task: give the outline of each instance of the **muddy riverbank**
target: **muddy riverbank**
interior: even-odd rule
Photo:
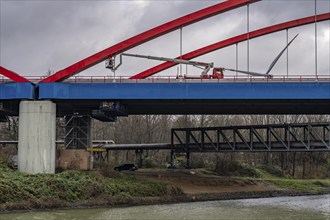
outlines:
[[[71,171],[65,171],[56,175],[42,174],[34,175],[22,174],[2,166],[0,174],[0,212],[23,210],[70,209],[89,207],[109,207],[143,205],[176,203],[183,202],[255,198],[324,194],[330,193],[330,180],[287,180],[271,180],[248,178],[238,178],[218,176],[213,174],[208,174],[195,170],[141,170],[134,172],[112,172],[105,175],[96,171],[91,172]],[[286,181],[285,184],[277,184],[282,181]]]

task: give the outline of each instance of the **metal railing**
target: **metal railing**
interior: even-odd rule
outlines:
[[[272,78],[267,78],[256,76],[227,76],[223,79],[198,79],[178,78],[174,76],[157,76],[149,77],[145,79],[129,79],[129,76],[115,76],[117,77],[109,76],[75,76],[65,80],[64,82],[69,83],[188,83],[197,82],[215,83],[238,82],[236,83],[243,82],[330,82],[330,75],[318,75],[317,77],[314,75],[293,75],[289,76],[283,75],[277,75]],[[39,76],[32,76],[28,77],[25,77],[33,83],[37,83],[46,77]],[[0,75],[0,83],[9,83],[14,81]]]
[[[114,77],[104,76],[83,76],[71,77],[63,82],[80,83],[182,83],[203,82],[212,83],[241,82],[330,82],[330,75],[320,75],[316,78],[315,75],[298,75],[296,76],[289,76],[291,77],[283,76],[275,76],[272,78],[268,78],[252,76],[251,77],[241,76],[228,76],[223,79],[195,79],[179,78],[172,76],[159,76],[149,77],[145,79],[129,79],[129,77],[123,76]]]

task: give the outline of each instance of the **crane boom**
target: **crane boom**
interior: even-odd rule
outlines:
[[[200,77],[198,78],[205,78],[203,79],[213,78],[222,79],[223,77],[223,69],[221,68],[214,68],[213,71],[213,75],[210,76],[206,74],[208,73],[210,69],[214,67],[214,63],[209,63],[194,61],[180,59],[174,58],[170,58],[153,56],[141,55],[137,54],[121,53],[120,56],[120,61],[118,65],[115,65],[115,59],[114,57],[110,57],[106,62],[106,68],[110,69],[114,72],[122,63],[122,57],[125,56],[135,57],[140,58],[144,58],[154,60],[172,62],[180,64],[192,65],[193,66],[203,69],[203,70]]]
[[[151,56],[143,55],[133,54],[123,53],[120,55],[127,56],[128,56],[140,58],[144,58],[153,60],[166,61],[172,62],[180,64],[184,64],[196,66],[200,66],[213,68],[214,63],[209,63],[194,61],[180,59],[170,58],[163,57]]]

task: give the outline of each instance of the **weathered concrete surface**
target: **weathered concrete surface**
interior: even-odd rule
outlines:
[[[19,113],[19,133],[18,156],[18,167],[19,171],[32,174],[41,173],[55,173],[55,154],[56,146],[55,148],[56,128],[56,104],[50,101],[21,101]]]
[[[56,167],[62,169],[71,169],[88,170],[92,170],[93,168],[93,156],[91,152],[89,152],[84,149],[59,149],[61,150],[57,150],[57,162]]]

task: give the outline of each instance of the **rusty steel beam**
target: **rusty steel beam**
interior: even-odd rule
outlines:
[[[15,82],[30,82],[30,81],[16,73],[5,68],[1,66],[0,67],[0,74],[14,81]]]
[[[283,30],[300,26],[312,23],[316,21],[318,22],[330,19],[330,13],[324,13],[326,14],[321,14],[314,16],[307,17],[278,24],[260,29],[247,33],[242,34],[207,46],[185,54],[181,58],[181,56],[176,58],[179,59],[189,60],[197,57],[211,52],[222,48],[227,47],[246,40],[255,38]],[[171,62],[165,62],[161,64],[139,73],[129,78],[131,79],[143,79],[174,66],[178,64]]]
[[[76,63],[40,81],[43,82],[57,82],[62,81],[76,74],[101,62],[112,56],[137,46],[143,43],[185,26],[195,23],[199,21],[219,14],[242,6],[256,2],[261,0],[231,0],[220,3],[214,5],[192,13],[171,21],[156,27],[123,41],[108,48],[99,52]]]

